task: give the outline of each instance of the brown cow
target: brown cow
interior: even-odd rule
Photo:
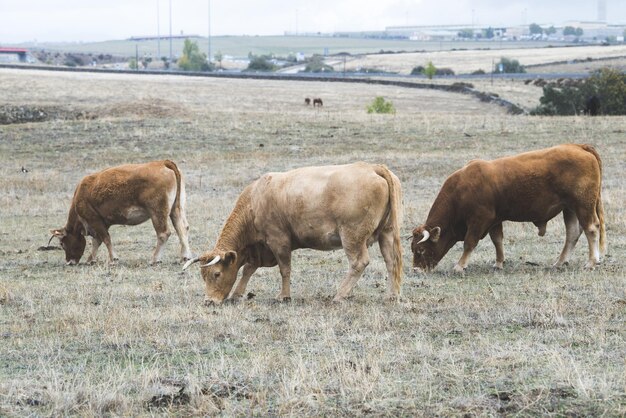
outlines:
[[[307,105],[307,106],[311,104],[311,99],[307,97],[304,100],[305,105]]]
[[[92,235],[92,250],[87,262],[94,262],[99,245],[104,242],[108,250],[110,263],[114,264],[117,257],[114,252],[108,230],[111,225],[137,225],[151,219],[157,235],[157,243],[151,263],[159,262],[163,246],[168,239],[171,233],[168,227],[168,217],[171,219],[181,244],[181,255],[183,259],[191,259],[187,233],[189,228],[185,215],[185,189],[182,174],[174,162],[166,160],[139,164],[128,164],[110,168],[84,177],[76,188],[72,201],[67,222],[65,228],[50,230],[54,237],[58,237],[65,252],[67,264],[77,264],[82,256],[86,245],[85,235]]]
[[[320,98],[314,98],[313,101],[313,105],[314,107],[318,106],[322,107],[323,105],[322,99]]]
[[[399,234],[399,227],[402,216],[401,186],[397,177],[386,166],[360,162],[347,165],[302,168],[282,173],[268,173],[246,187],[238,199],[232,212],[228,218],[213,249],[186,263],[184,269],[195,262],[201,261],[201,273],[205,283],[207,302],[220,303],[228,296],[235,282],[239,269],[243,267],[242,277],[232,295],[232,299],[241,298],[251,276],[259,267],[271,267],[278,264],[282,278],[282,287],[277,299],[290,300],[291,252],[296,249],[309,248],[320,250],[335,250],[343,247],[350,264],[350,268],[335,297],[336,302],[348,296],[369,262],[368,247],[377,240],[388,271],[388,292],[392,299],[399,298],[402,270],[402,252]]]
[[[584,230],[589,246],[589,259],[585,267],[592,268],[600,261],[600,248],[603,254],[606,250],[604,217],[601,196],[601,182],[602,168],[600,156],[591,145],[568,144],[488,161],[474,160],[448,177],[433,204],[425,224],[414,229],[411,247],[414,254],[413,265],[416,270],[431,270],[457,241],[464,241],[462,256],[453,269],[462,273],[468,264],[469,256],[479,241],[488,233],[496,248],[496,268],[502,268],[504,259],[502,221],[533,222],[539,229],[539,235],[544,236],[547,222],[562,211],[566,228],[565,246],[554,266],[559,267],[566,263],[580,235]]]

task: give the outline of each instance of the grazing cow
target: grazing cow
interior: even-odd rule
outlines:
[[[54,237],[58,237],[65,252],[67,264],[77,264],[84,253],[86,243],[85,235],[92,236],[92,250],[87,262],[94,262],[99,245],[104,242],[108,250],[110,263],[113,264],[117,258],[113,250],[108,230],[111,225],[137,225],[151,219],[157,235],[157,242],[151,263],[159,262],[163,246],[168,239],[171,233],[168,227],[168,217],[171,219],[181,244],[181,255],[184,260],[192,258],[187,238],[188,226],[185,214],[185,189],[182,174],[174,162],[166,160],[139,164],[128,164],[110,168],[84,177],[76,188],[72,201],[66,226],[60,229],[50,230]]]
[[[320,98],[314,98],[313,101],[313,105],[314,107],[318,106],[322,107],[323,105],[322,99]]]
[[[195,262],[201,261],[201,274],[205,284],[207,302],[220,303],[230,294],[239,270],[243,266],[242,276],[232,296],[235,300],[243,295],[250,277],[260,267],[272,267],[278,264],[282,278],[282,288],[276,299],[290,300],[291,252],[302,247],[324,250],[344,249],[350,265],[347,275],[339,287],[334,301],[340,301],[348,296],[369,262],[368,247],[377,240],[388,271],[388,292],[391,299],[399,299],[402,270],[402,253],[399,231],[402,215],[401,186],[399,180],[386,166],[360,162],[346,165],[301,168],[282,173],[268,173],[246,187],[238,199],[219,236],[213,249],[186,263],[183,269]]]
[[[590,116],[596,116],[600,113],[601,107],[601,102],[599,97],[595,95],[590,96],[585,102],[585,106],[584,113]]]
[[[307,97],[304,100],[305,105],[307,105],[307,106],[311,104],[311,99]]]
[[[539,236],[545,235],[547,222],[562,211],[565,223],[566,237],[564,248],[554,266],[559,267],[566,263],[583,230],[589,243],[589,259],[585,267],[592,268],[600,261],[600,248],[604,254],[606,248],[604,217],[601,196],[601,180],[602,168],[600,156],[591,145],[567,144],[489,161],[474,160],[448,177],[433,204],[425,224],[414,228],[411,247],[414,254],[413,265],[416,270],[431,270],[457,241],[464,241],[463,253],[453,270],[462,273],[468,264],[469,256],[479,241],[489,233],[496,250],[495,268],[502,268],[504,259],[502,221],[533,222],[539,229]]]

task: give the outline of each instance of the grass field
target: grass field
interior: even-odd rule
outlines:
[[[0,69],[0,105],[51,108],[89,117],[0,126],[0,416],[200,416],[204,415],[359,416],[624,416],[626,412],[626,180],[626,117],[575,117],[549,118],[506,115],[502,109],[459,94],[369,85],[97,74],[66,74]],[[449,274],[462,249],[457,244],[430,276],[412,275],[408,240],[404,246],[405,273],[402,303],[384,303],[385,267],[377,247],[371,247],[371,261],[349,302],[337,306],[330,301],[348,266],[342,251],[325,253],[303,250],[293,253],[292,303],[273,302],[281,281],[277,268],[259,270],[248,286],[252,298],[233,306],[203,307],[203,288],[197,267],[182,274],[175,235],[167,244],[162,265],[148,265],[155,240],[151,225],[111,228],[112,241],[121,259],[117,266],[109,267],[102,248],[96,265],[65,266],[61,251],[38,251],[47,244],[49,228],[63,227],[75,185],[84,175],[117,164],[167,158],[175,160],[186,176],[191,242],[195,254],[210,248],[242,188],[262,173],[304,166],[365,160],[387,164],[403,182],[405,209],[403,236],[423,221],[445,177],[472,158],[492,158],[567,142],[594,143],[603,157],[608,255],[595,271],[583,271],[587,246],[582,238],[568,267],[555,271],[549,268],[563,246],[564,230],[560,217],[549,223],[547,236],[539,238],[533,225],[505,223],[506,263],[502,273],[490,270],[496,254],[487,239],[479,245],[463,278]],[[368,115],[364,107],[379,94],[395,104],[397,115]],[[323,97],[325,107],[316,110],[301,103],[306,95]]]

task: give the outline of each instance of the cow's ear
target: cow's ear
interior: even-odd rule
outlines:
[[[60,239],[66,236],[67,235],[66,232],[65,228],[60,228],[62,229],[51,229],[50,232],[52,235]]]
[[[431,233],[430,239],[432,242],[436,242],[439,240],[440,236],[441,229],[440,227],[436,227],[432,229],[430,233]]]
[[[235,251],[227,251],[224,256],[223,261],[225,265],[230,265],[234,263],[236,261],[237,255]]]

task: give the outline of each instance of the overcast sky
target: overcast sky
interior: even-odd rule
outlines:
[[[382,30],[387,26],[444,24],[511,25],[536,23],[557,25],[569,20],[596,20],[598,16],[597,0],[335,0],[172,0],[172,32],[208,36],[209,1],[211,6],[211,34],[215,36],[224,35],[282,35],[285,31],[316,32]],[[100,41],[156,34],[158,29],[162,35],[169,33],[169,0],[0,0],[0,44],[30,41]],[[611,23],[626,23],[626,0],[606,0],[607,20]]]

